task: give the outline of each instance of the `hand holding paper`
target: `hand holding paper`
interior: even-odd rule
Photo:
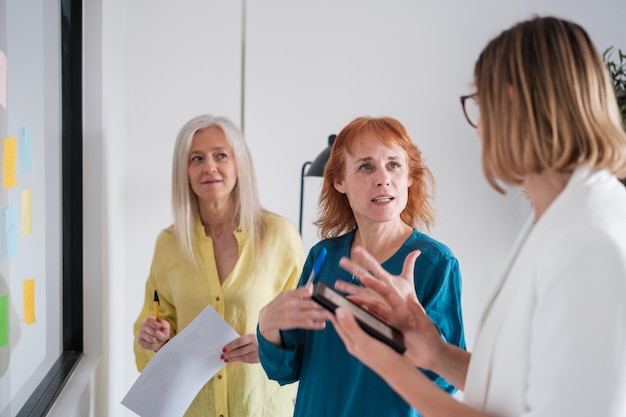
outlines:
[[[150,361],[121,402],[125,406],[142,417],[175,417],[183,415],[199,391],[225,364],[220,358],[222,347],[240,336],[212,307],[208,306],[182,331],[161,348]]]

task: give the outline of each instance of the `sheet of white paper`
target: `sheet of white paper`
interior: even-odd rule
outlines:
[[[161,348],[149,362],[121,402],[125,406],[142,417],[177,417],[183,415],[199,391],[225,364],[220,358],[222,347],[239,336],[235,330],[209,305],[182,331]]]

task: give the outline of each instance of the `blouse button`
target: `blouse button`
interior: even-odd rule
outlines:
[[[216,298],[216,301],[220,301],[220,297],[218,295]]]
[[[220,374],[219,373],[217,377],[219,377],[217,378],[221,380],[222,379],[222,375]]]

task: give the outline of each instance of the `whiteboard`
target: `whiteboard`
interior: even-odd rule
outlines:
[[[61,0],[0,0],[0,144],[2,183],[0,190],[0,417],[31,416],[38,407],[28,405],[38,403],[52,376],[60,374],[55,367],[64,355],[63,336],[63,296],[62,186],[61,123],[62,119],[61,68]]]

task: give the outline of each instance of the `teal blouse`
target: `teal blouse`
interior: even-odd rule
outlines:
[[[278,381],[281,385],[299,381],[294,417],[312,417],[327,416],[340,417],[369,416],[402,417],[419,415],[376,374],[347,352],[345,346],[331,324],[323,330],[313,331],[298,329],[281,332],[284,346],[278,347],[263,338],[257,329],[260,361],[269,378]],[[414,277],[416,293],[427,313],[447,341],[465,349],[465,344],[461,308],[461,276],[457,260],[447,246],[415,230],[403,245],[382,267],[394,275],[400,274],[405,257],[413,250],[420,249],[421,254],[415,264]],[[322,281],[333,288],[336,280],[352,281],[352,275],[337,266],[341,257],[348,255],[354,236],[354,231],[342,236],[321,241],[310,250],[300,280],[300,286],[306,281],[315,261],[324,246],[327,250],[327,257],[314,282]],[[443,379],[431,372],[425,371],[426,375],[434,381],[444,390],[452,394],[456,389]]]

